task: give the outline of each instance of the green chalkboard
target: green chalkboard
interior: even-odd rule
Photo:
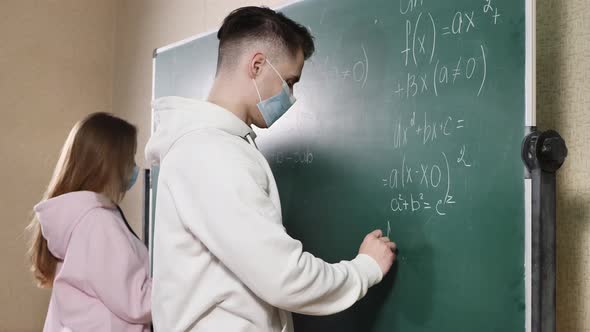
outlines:
[[[302,241],[306,250],[330,262],[354,258],[364,234],[380,227],[398,243],[399,257],[391,274],[351,310],[329,317],[296,317],[297,331],[402,331],[407,332],[430,331],[525,331],[525,198],[524,171],[520,156],[520,143],[525,133],[526,6],[524,0],[337,0],[305,0],[281,9],[285,14],[309,27],[316,39],[317,53],[306,63],[301,82],[295,89],[298,104],[270,130],[259,130],[258,145],[270,163],[278,183],[287,232]],[[213,81],[218,43],[213,33],[157,50],[155,58],[155,97],[174,95],[204,99]],[[157,219],[152,227],[157,231]]]

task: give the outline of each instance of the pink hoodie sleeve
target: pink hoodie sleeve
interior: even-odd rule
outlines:
[[[86,261],[87,271],[87,286],[93,290],[97,296],[113,314],[125,321],[136,324],[146,324],[151,322],[151,281],[146,263],[142,260],[140,255],[136,252],[125,227],[109,210],[95,209],[88,214],[83,222],[88,232],[87,237],[87,257]]]

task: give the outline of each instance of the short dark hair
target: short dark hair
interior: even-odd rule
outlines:
[[[245,42],[251,42],[255,40],[264,40],[280,46],[291,55],[295,55],[301,49],[305,60],[309,59],[315,51],[315,47],[313,37],[306,27],[292,20],[281,13],[266,7],[249,6],[237,9],[231,12],[224,20],[222,25],[217,34],[219,41],[218,70],[227,58],[233,58],[236,56],[235,51]]]

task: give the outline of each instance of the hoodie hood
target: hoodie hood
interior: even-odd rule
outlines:
[[[212,128],[221,130],[230,134],[236,136],[253,141],[256,135],[250,126],[249,126],[231,112],[213,103],[179,97],[171,96],[161,98],[154,100],[152,104],[153,112],[154,132],[147,144],[145,152],[147,161],[151,164],[159,164],[172,146],[178,139],[190,132],[195,130]]]
[[[39,203],[34,208],[37,218],[41,225],[42,233],[48,244],[48,247],[52,254],[59,259],[63,260],[65,256],[70,240],[72,233],[82,218],[91,210],[95,208],[101,208],[116,209],[115,204],[104,195],[88,191],[81,191],[69,193],[55,197]]]

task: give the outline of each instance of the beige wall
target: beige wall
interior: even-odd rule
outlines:
[[[35,288],[26,264],[23,230],[28,223],[32,207],[40,199],[47,184],[62,144],[72,124],[86,114],[96,111],[110,111],[112,104],[112,78],[113,74],[115,1],[67,0],[39,1],[25,0],[1,0],[0,5],[0,130],[1,136],[0,145],[2,186],[0,186],[0,219],[2,226],[0,233],[0,248],[2,267],[0,275],[0,331],[40,331],[45,317],[49,292]]]
[[[568,143],[569,155],[558,177],[558,197],[557,268],[558,296],[557,300],[558,332],[590,331],[590,154],[590,19],[590,0],[538,0],[537,37],[537,62],[538,125],[542,128],[556,128]]]

